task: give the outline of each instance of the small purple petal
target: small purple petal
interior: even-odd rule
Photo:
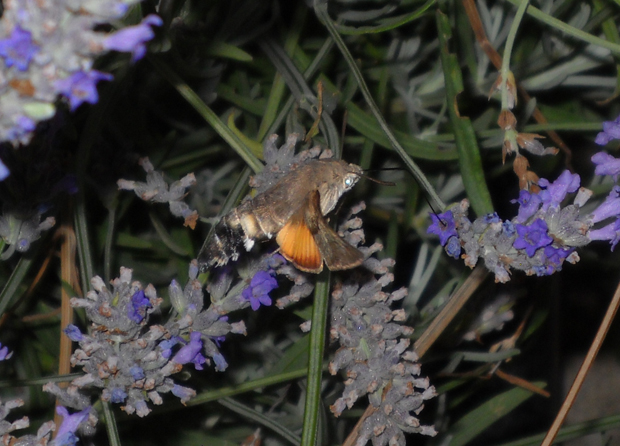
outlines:
[[[620,174],[620,159],[618,159],[605,152],[599,152],[591,157],[591,161],[596,165],[595,174],[600,175],[609,175],[613,176],[615,182]]]
[[[2,347],[2,345],[0,342],[0,361],[4,361],[5,360],[10,359],[13,354],[13,352],[10,352],[7,346]]]
[[[57,434],[57,438],[67,434],[68,433],[74,433],[78,429],[79,425],[88,419],[90,411],[90,406],[81,411],[71,414],[69,414],[66,408],[62,406],[57,406],[56,410],[57,414],[62,416],[63,420],[58,430]]]
[[[123,389],[119,388],[113,388],[111,392],[111,397],[110,402],[119,404],[125,401],[128,395],[127,394]]]
[[[2,181],[7,178],[10,174],[10,172],[9,170],[4,163],[0,160],[0,181]]]
[[[98,101],[98,94],[96,86],[100,80],[112,80],[113,76],[107,73],[103,73],[95,70],[87,71],[79,71],[74,73],[69,77],[56,82],[55,86],[58,92],[69,98],[70,104],[70,110],[73,111],[79,107],[82,103],[87,102],[93,104]]]
[[[0,40],[0,55],[5,59],[5,63],[8,68],[14,65],[21,71],[26,71],[30,62],[39,49],[39,47],[33,43],[31,33],[17,26],[13,30],[11,36],[5,39]]]
[[[258,271],[253,277],[251,281],[250,286],[242,291],[242,296],[245,300],[250,302],[251,306],[254,311],[258,310],[261,304],[269,307],[272,303],[269,293],[278,286],[277,280],[265,271]]]
[[[527,226],[518,224],[516,226],[518,236],[512,245],[517,249],[524,249],[529,257],[533,257],[537,250],[540,248],[551,244],[553,240],[548,234],[548,228],[546,222],[541,219],[536,219],[533,223]]]
[[[461,245],[459,240],[458,237],[452,236],[448,241],[448,242],[445,247],[445,250],[448,255],[456,259],[458,259],[461,252]]]
[[[620,215],[620,187],[614,186],[606,198],[604,202],[599,205],[590,215],[591,220],[592,218],[592,223],[596,223],[604,220],[608,218]]]
[[[136,382],[145,378],[145,374],[143,369],[141,367],[137,366],[132,366],[129,371],[132,377]]]
[[[179,364],[186,364],[190,362],[193,362],[197,355],[199,355],[203,347],[203,345],[200,332],[192,332],[190,335],[190,341],[180,349],[177,353],[173,358],[173,361]]]
[[[431,233],[439,236],[441,245],[445,246],[451,236],[457,236],[457,232],[455,228],[455,224],[454,217],[451,211],[449,210],[438,215],[434,213],[429,213],[432,223],[427,230],[427,233],[431,234]]]
[[[144,57],[146,53],[146,42],[150,41],[155,35],[150,26],[161,26],[164,22],[159,16],[152,14],[144,19],[140,24],[122,29],[112,34],[104,40],[103,44],[105,49],[132,53],[132,63]]]
[[[174,385],[173,389],[171,390],[172,394],[176,396],[181,399],[181,403],[184,403],[188,401],[196,395],[196,392],[192,389],[177,385]]]
[[[580,178],[578,174],[572,174],[567,169],[551,184],[547,179],[542,178],[538,181],[538,185],[544,188],[539,194],[543,203],[543,210],[549,209],[549,206],[555,207],[559,207],[561,203],[568,193],[576,192],[580,186]]]
[[[228,365],[224,357],[219,353],[217,353],[213,355],[213,359],[215,363],[215,370],[218,371],[225,371]]]
[[[537,194],[533,194],[525,190],[521,190],[519,194],[519,198],[516,200],[511,200],[511,203],[519,203],[520,205],[516,219],[517,223],[524,223],[538,211],[542,202],[541,197]]]
[[[72,324],[69,324],[63,331],[72,341],[77,342],[81,341],[83,338],[83,336],[81,332],[78,327]]]
[[[603,132],[599,133],[596,138],[595,142],[600,145],[605,145],[612,140],[616,139],[620,139],[620,124],[619,117],[614,121],[609,121],[603,122]]]
[[[150,301],[145,295],[144,290],[137,290],[131,298],[131,302],[127,304],[127,312],[129,319],[136,323],[141,323],[145,319],[146,315],[147,308],[151,307]]]

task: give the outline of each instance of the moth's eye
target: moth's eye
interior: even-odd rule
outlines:
[[[344,181],[345,186],[347,187],[351,187],[353,186],[355,182],[355,178],[352,176],[347,176]]]

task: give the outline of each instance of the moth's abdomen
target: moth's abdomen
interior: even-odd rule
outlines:
[[[231,213],[221,219],[216,225],[211,236],[205,242],[198,256],[198,260],[200,271],[204,272],[212,267],[226,265],[230,260],[235,261],[239,258],[240,247],[243,243],[246,237],[243,229],[237,218],[231,218]]]

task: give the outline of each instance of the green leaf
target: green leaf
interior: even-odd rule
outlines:
[[[253,60],[253,57],[248,53],[238,47],[225,42],[220,41],[218,42],[214,42],[206,48],[206,54],[212,57],[218,57],[230,59],[239,61],[244,62],[249,62]]]
[[[441,58],[446,87],[446,97],[450,119],[453,126],[459,156],[460,170],[468,197],[473,208],[478,215],[482,215],[494,212],[490,194],[487,187],[476,137],[473,127],[469,118],[461,117],[458,108],[457,96],[463,91],[462,77],[458,61],[455,55],[449,52],[448,42],[452,35],[449,20],[441,11],[437,11],[436,15],[440,44]]]
[[[490,399],[458,420],[451,428],[449,434],[452,438],[450,442],[450,446],[460,446],[465,445],[481,433],[491,425],[509,413],[532,396],[534,393],[521,388],[514,388],[510,390]],[[545,382],[536,382],[533,384],[544,389]]]

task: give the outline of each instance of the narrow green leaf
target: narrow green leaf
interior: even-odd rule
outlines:
[[[457,95],[463,91],[462,77],[456,55],[449,53],[448,42],[452,35],[448,17],[438,10],[436,14],[440,44],[441,58],[445,81],[449,116],[454,130],[459,158],[460,169],[467,195],[473,208],[478,215],[482,215],[493,212],[493,207],[490,195],[487,187],[476,137],[473,127],[469,118],[461,117],[458,108]]]
[[[269,371],[270,374],[278,374],[300,369],[304,369],[308,367],[308,354],[309,350],[310,336],[306,335],[299,339],[290,347],[286,350],[284,354],[273,367]]]
[[[298,446],[300,445],[300,437],[283,426],[280,421],[275,419],[267,414],[261,413],[242,404],[228,397],[218,401],[219,403],[230,410],[271,430],[279,435],[293,445]]]
[[[501,418],[505,416],[529,398],[535,394],[522,388],[514,388],[510,390],[492,398],[467,414],[455,423],[451,428],[449,433],[452,437],[450,442],[450,446],[461,446],[466,444],[477,436],[490,426]],[[536,382],[533,384],[544,389],[545,382]]]
[[[366,102],[381,128],[389,140],[390,144],[401,158],[406,166],[422,187],[439,208],[444,209],[445,205],[424,174],[403,148],[388,125],[385,119],[378,108],[358,67],[342,38],[338,33],[327,11],[327,4],[319,0],[314,0],[314,9],[317,16],[327,29],[337,45],[357,83]]]
[[[418,9],[412,12],[394,17],[380,20],[380,25],[355,27],[336,24],[336,28],[340,34],[349,35],[356,35],[380,33],[397,28],[414,20],[422,16],[432,6],[436,3],[436,0],[429,0]]]
[[[236,46],[230,44],[225,42],[220,41],[218,42],[214,42],[206,48],[206,52],[207,56],[225,58],[238,61],[245,62],[249,62],[253,60],[253,58],[250,54]]]
[[[3,315],[9,305],[14,299],[18,288],[22,282],[32,262],[32,258],[29,256],[22,256],[19,261],[1,292],[0,295],[0,317]]]
[[[263,165],[247,146],[243,143],[202,100],[173,70],[157,58],[151,57],[149,59],[162,76],[169,81],[186,100],[225,141],[229,144],[254,172],[262,171]]]
[[[322,405],[321,394],[320,396],[323,367],[323,356],[325,341],[325,333],[328,310],[330,282],[330,274],[327,269],[318,277],[315,289],[313,310],[312,327],[310,337],[310,350],[308,372],[308,379],[304,415],[304,419],[302,435],[302,446],[313,446],[317,445],[319,419],[319,415]]]

